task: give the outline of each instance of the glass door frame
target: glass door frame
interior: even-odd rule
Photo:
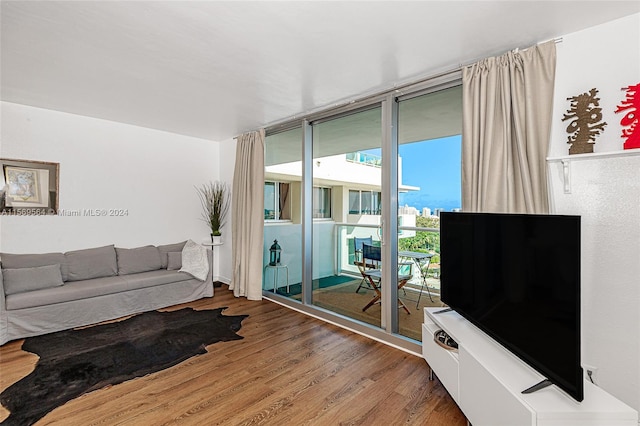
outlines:
[[[399,329],[397,304],[398,298],[398,289],[396,285],[389,285],[397,282],[398,262],[398,176],[398,103],[394,95],[390,94],[381,102],[382,110],[382,214],[382,242],[381,246],[382,264],[382,283],[387,283],[382,288],[382,310],[381,327],[391,334],[397,334]]]
[[[387,94],[370,100],[366,105],[360,105],[360,109],[375,107],[381,107],[382,138],[382,180],[381,184],[382,200],[381,222],[382,281],[386,283],[396,282],[398,262],[397,254],[398,212],[398,141],[397,132],[398,102],[393,94]],[[312,203],[313,181],[313,124],[325,119],[330,119],[341,116],[335,111],[325,117],[320,117],[313,121],[306,119],[302,120],[302,221],[302,233],[303,237],[302,250],[302,291],[301,302],[305,311],[309,308],[315,311],[334,315],[342,319],[342,316],[314,305],[312,299],[312,286],[313,208]],[[413,352],[421,346],[412,344],[413,341],[397,334],[399,329],[397,303],[398,291],[397,286],[386,285],[382,288],[381,311],[381,330],[385,336],[385,341],[399,339],[400,346]],[[368,330],[367,334],[375,333],[376,327],[364,325]],[[277,295],[265,292],[263,296],[280,299]],[[344,113],[354,113],[351,108]],[[350,328],[355,327],[355,324],[350,324]],[[325,315],[318,315],[325,319]]]
[[[398,109],[400,100],[459,84],[462,72],[458,71],[447,73],[413,84],[381,94],[368,97],[362,100],[300,118],[297,125],[302,127],[302,183],[301,188],[302,207],[302,295],[300,301],[295,300],[263,290],[263,297],[307,314],[348,329],[414,354],[421,357],[421,343],[398,334],[399,322],[397,305],[398,295],[397,286],[389,285],[385,286],[382,292],[381,327],[376,327],[344,316],[314,305],[312,301],[312,275],[313,219],[312,203],[313,185],[313,123],[335,118],[358,110],[381,106],[382,140],[382,178],[381,187],[382,197],[381,222],[382,251],[382,280],[387,283],[396,282],[398,265]],[[272,125],[274,133],[286,125]]]

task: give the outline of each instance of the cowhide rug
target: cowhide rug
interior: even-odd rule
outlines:
[[[223,316],[222,312],[225,308],[198,311],[189,308],[168,312],[151,311],[143,313],[122,321],[81,329],[69,330],[25,339],[22,349],[41,356],[33,372],[9,387],[0,394],[0,401],[11,413],[2,425],[31,425],[57,407],[85,393],[168,368],[196,355],[206,353],[205,346],[216,342],[243,339],[235,333],[241,328],[241,321],[249,315]]]

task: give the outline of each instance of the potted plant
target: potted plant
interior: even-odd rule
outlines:
[[[204,184],[196,189],[203,208],[202,219],[207,223],[210,228],[211,233],[212,243],[216,243],[220,239],[221,233],[221,229],[224,225],[229,208],[230,201],[229,194],[229,188],[227,184],[219,181],[215,181]]]

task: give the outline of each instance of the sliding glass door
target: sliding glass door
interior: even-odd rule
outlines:
[[[311,169],[313,182],[312,195],[313,232],[312,259],[312,304],[343,316],[378,327],[381,325],[381,311],[379,303],[368,304],[377,296],[379,279],[367,273],[382,265],[371,260],[363,264],[363,244],[380,251],[382,162],[381,151],[382,138],[381,121],[381,107],[377,104],[366,109],[312,123],[312,142],[313,156]]]
[[[282,295],[293,300],[300,300],[302,292],[302,274],[303,266],[302,249],[303,245],[301,192],[302,174],[302,131],[299,126],[290,130],[267,136],[265,142],[264,228],[263,271],[263,292]]]
[[[265,222],[263,294],[299,309],[417,352],[421,335],[422,307],[439,305],[439,209],[452,210],[459,208],[460,190],[461,91],[458,82],[451,80],[438,86],[397,96],[391,93],[374,97],[354,108],[347,107],[311,118],[267,134],[265,180]]]
[[[441,305],[440,292],[439,212],[456,210],[461,208],[461,148],[462,102],[461,85],[400,98],[398,108],[398,174],[402,179],[398,187],[399,210],[398,215],[398,254],[402,272],[409,278],[400,293],[400,298],[411,314],[398,313],[399,334],[419,341],[421,336],[422,308]]]

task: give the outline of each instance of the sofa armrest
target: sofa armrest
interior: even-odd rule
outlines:
[[[5,292],[3,282],[2,270],[0,267],[0,345],[2,345],[8,341],[8,321],[6,309]]]
[[[3,283],[3,279],[2,268],[0,268],[0,313],[5,311],[6,310],[5,297],[5,292]]]

